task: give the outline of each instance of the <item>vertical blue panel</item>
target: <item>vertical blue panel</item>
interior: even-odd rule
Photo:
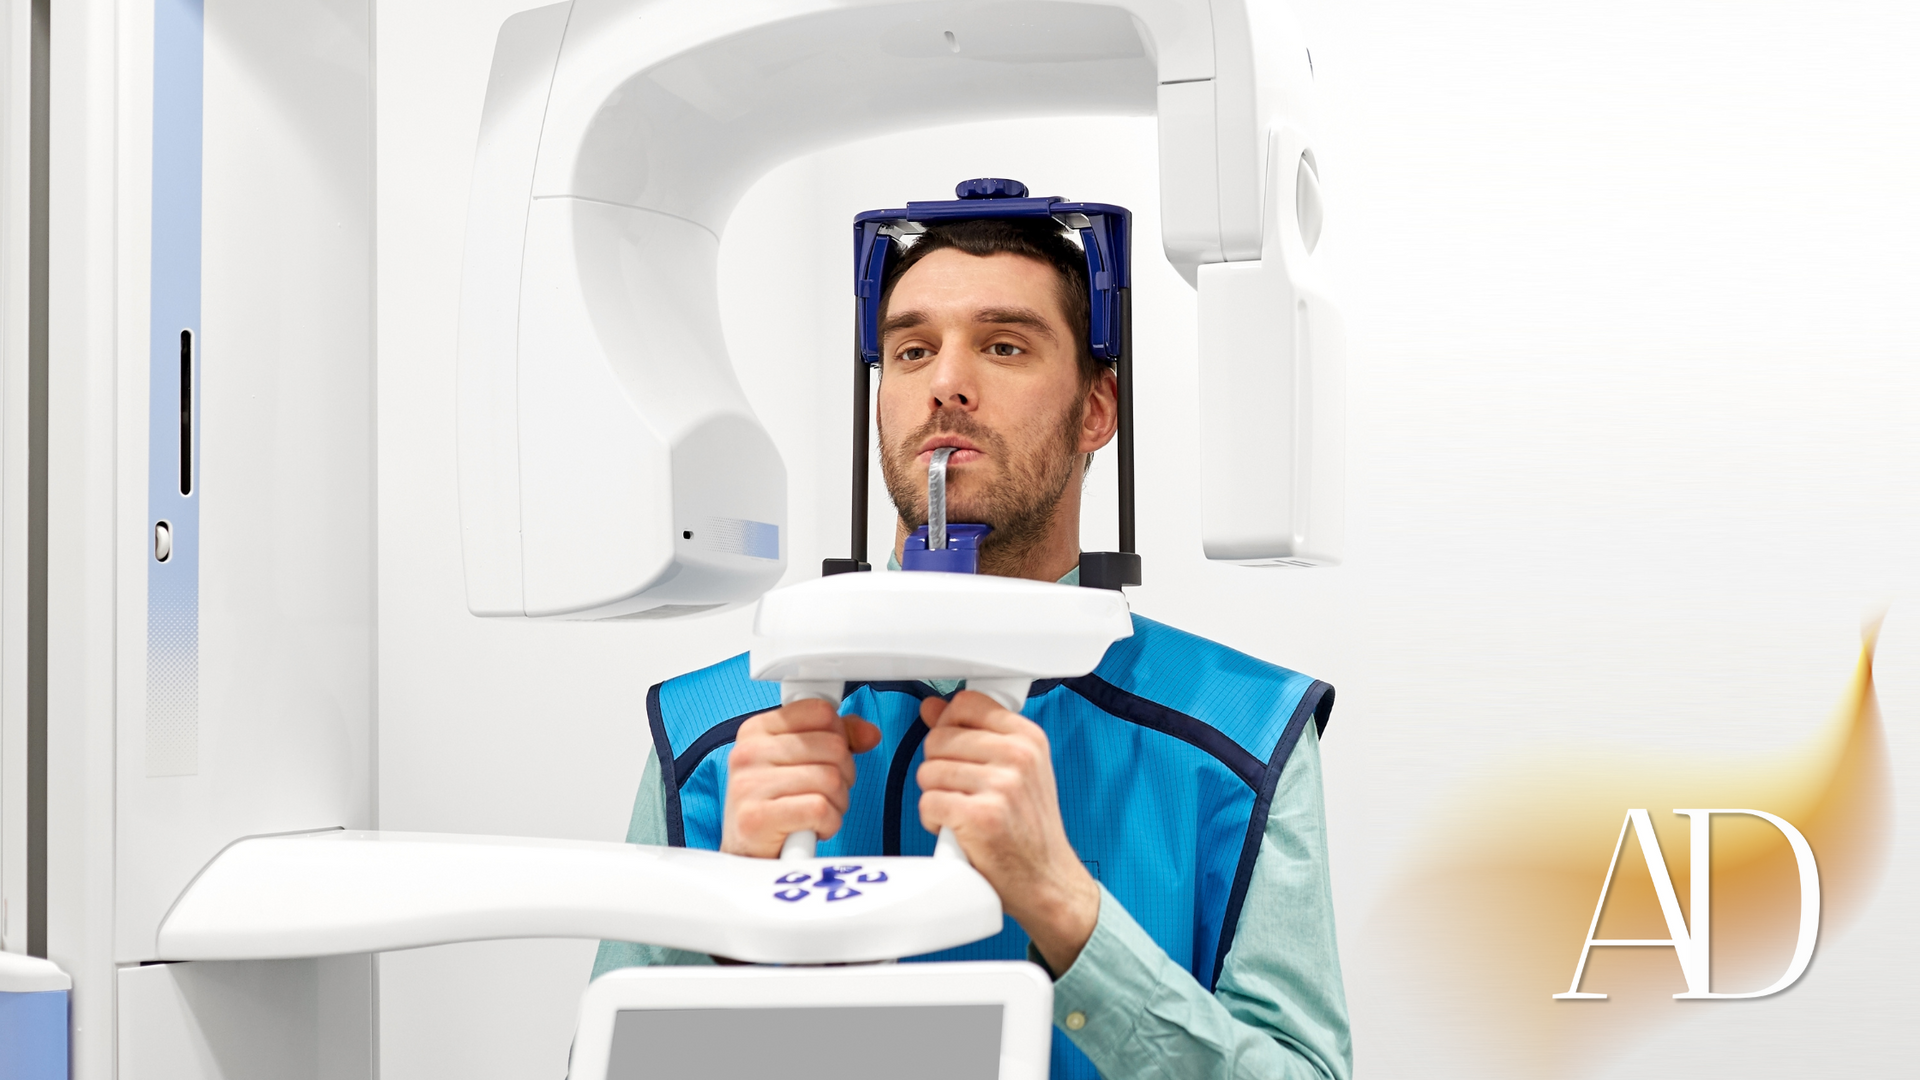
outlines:
[[[198,772],[199,435],[203,390],[200,331],[202,210],[203,0],[155,0],[151,302],[148,566],[148,706],[146,732],[146,775],[190,775]],[[163,522],[170,535],[171,550],[165,562],[158,557],[155,532]],[[183,392],[182,334],[191,335],[187,361],[190,393]],[[183,444],[183,411],[190,421]]]
[[[0,992],[0,1080],[69,1080],[69,991],[57,990],[36,992]]]

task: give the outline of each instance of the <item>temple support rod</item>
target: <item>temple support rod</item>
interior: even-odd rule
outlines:
[[[854,563],[867,564],[869,461],[870,457],[869,416],[871,409],[871,368],[862,359],[856,357],[854,376],[853,440],[852,455],[853,474],[850,553]]]
[[[1131,302],[1130,287],[1118,290],[1120,301],[1120,354],[1116,364],[1118,424],[1117,468],[1118,472],[1119,548],[1122,553],[1136,553],[1135,510],[1135,479],[1133,433],[1133,392]]]

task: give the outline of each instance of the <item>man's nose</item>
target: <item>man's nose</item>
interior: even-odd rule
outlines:
[[[972,365],[954,349],[946,349],[936,358],[930,387],[934,408],[956,408],[969,411],[976,407],[978,398],[977,389],[973,384]]]

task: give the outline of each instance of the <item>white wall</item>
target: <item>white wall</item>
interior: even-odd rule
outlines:
[[[1630,4],[1581,9],[1521,4],[1303,4],[1329,136],[1319,155],[1330,210],[1323,248],[1337,263],[1351,339],[1351,562],[1335,571],[1240,570],[1201,559],[1192,493],[1197,426],[1191,293],[1158,258],[1152,123],[1146,119],[1003,124],[882,140],[814,155],[776,171],[746,198],[722,246],[723,313],[747,391],[788,460],[794,575],[843,550],[848,220],[853,210],[939,196],[966,175],[1014,175],[1038,190],[1132,205],[1139,225],[1137,296],[1141,542],[1148,584],[1132,593],[1137,610],[1329,680],[1340,692],[1325,751],[1338,902],[1361,1068],[1374,1075],[1497,1075],[1518,1067],[1403,1038],[1445,987],[1411,986],[1401,958],[1372,949],[1363,929],[1395,892],[1424,824],[1516,752],[1570,742],[1658,753],[1795,746],[1829,710],[1852,666],[1862,614],[1892,603],[1878,671],[1900,783],[1917,781],[1900,719],[1920,705],[1920,639],[1907,608],[1920,598],[1920,379],[1910,301],[1916,282],[1910,16],[1891,6]],[[744,648],[746,613],[664,624],[540,625],[474,620],[462,604],[453,447],[453,355],[466,176],[495,27],[518,3],[381,0],[379,43],[380,824],[386,828],[619,838],[646,747],[643,697],[650,683]],[[1787,996],[1688,1016],[1619,1046],[1599,1071],[1724,1076],[1886,1073],[1920,1046],[1869,1006],[1920,959],[1920,942],[1898,916],[1920,893],[1920,857],[1906,841],[1862,920],[1826,937],[1815,970]],[[559,1075],[591,944],[529,942],[427,949],[383,960],[381,1035],[387,1079]],[[1791,1048],[1765,1037],[1787,1025],[1822,1035]],[[1110,503],[1098,494],[1089,520],[1105,531]]]
[[[505,16],[532,3],[460,1],[377,5],[379,293],[378,306],[380,666],[379,823],[383,828],[621,838],[633,780],[624,764],[643,750],[642,729],[626,724],[650,673],[630,671],[639,637],[633,626],[536,626],[483,622],[466,614],[462,585],[454,449],[453,358],[468,175],[495,33]],[[591,944],[517,942],[449,947],[383,956],[380,1035],[385,1078],[562,1076],[573,1009],[590,960]],[[647,665],[684,666],[700,655],[699,641],[690,639]],[[718,646],[724,633],[708,623],[687,627]]]
[[[1920,424],[1912,295],[1918,283],[1909,55],[1920,34],[1911,9],[1891,4],[1316,4],[1305,10],[1335,146],[1324,157],[1352,340],[1352,565],[1331,575],[1312,611],[1331,625],[1321,667],[1341,689],[1328,749],[1329,804],[1359,1056],[1380,1075],[1507,1075],[1500,1061],[1438,1063],[1409,1020],[1448,996],[1353,938],[1387,895],[1427,812],[1457,801],[1504,758],[1565,743],[1657,755],[1704,751],[1729,757],[1798,745],[1826,716],[1846,684],[1863,615],[1891,604],[1878,670],[1898,791],[1920,781],[1908,718],[1920,704]],[[1894,1075],[1917,1048],[1913,1031],[1883,1010],[1920,954],[1909,919],[1920,878],[1912,798],[1899,802],[1892,870],[1859,924],[1827,936],[1804,982],[1779,998],[1690,1011],[1670,1027],[1617,1043],[1609,1076]]]

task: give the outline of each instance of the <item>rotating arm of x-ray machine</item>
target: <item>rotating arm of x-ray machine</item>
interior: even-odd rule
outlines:
[[[698,0],[576,0],[515,15],[500,31],[470,195],[459,353],[460,484],[469,607],[479,615],[581,618],[658,618],[748,602],[780,578],[787,552],[784,466],[736,382],[721,336],[715,275],[718,239],[738,198],[771,167],[816,147],[914,126],[1007,116],[1158,113],[1164,247],[1168,258],[1200,292],[1205,547],[1210,558],[1312,565],[1334,561],[1340,545],[1339,352],[1335,316],[1321,297],[1312,258],[1320,211],[1310,136],[1308,55],[1281,0],[1108,0],[1104,3],[797,0],[718,5]]]

